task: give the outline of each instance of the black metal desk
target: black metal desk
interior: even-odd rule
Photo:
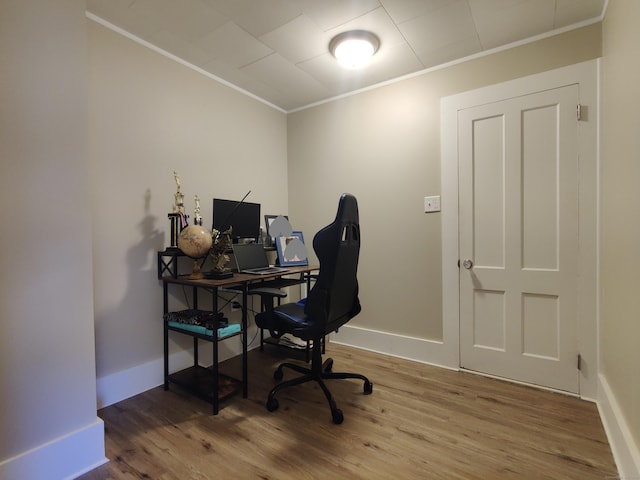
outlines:
[[[191,287],[193,296],[193,308],[198,310],[198,290],[204,290],[212,294],[212,304],[211,311],[218,312],[218,294],[220,289],[234,288],[240,290],[242,297],[242,317],[240,331],[219,339],[215,330],[212,336],[169,326],[167,321],[164,321],[164,389],[168,391],[170,382],[181,385],[196,395],[212,403],[214,415],[218,413],[220,400],[224,399],[235,393],[241,384],[243,398],[248,398],[247,332],[248,315],[247,310],[247,299],[250,289],[259,286],[271,287],[277,285],[277,288],[308,282],[306,276],[319,268],[312,266],[287,267],[287,272],[267,275],[257,275],[234,273],[233,277],[222,279],[192,279],[187,275],[163,276],[163,311],[166,315],[169,311],[169,285],[177,285]],[[218,368],[218,342],[241,334],[242,344],[242,380],[223,376],[223,383]],[[169,373],[169,330],[193,337],[194,351],[194,362],[193,366],[172,374]],[[198,360],[198,339],[209,341],[213,348],[213,365],[209,368],[200,366]],[[221,382],[224,388],[219,388]]]

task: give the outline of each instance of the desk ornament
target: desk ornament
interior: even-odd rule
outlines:
[[[229,261],[229,257],[226,253],[231,249],[232,243],[231,237],[232,227],[229,228],[229,229],[223,232],[213,229],[211,233],[213,240],[210,252],[210,254],[212,261],[212,271],[206,275],[207,278],[212,279],[223,279],[232,277],[233,275],[230,269],[226,266]]]
[[[197,225],[202,225],[202,220],[200,204],[200,199],[198,195],[196,194],[194,199],[195,203],[194,214],[194,224]]]
[[[181,230],[178,236],[178,248],[186,255],[194,259],[193,271],[189,277],[191,279],[200,279],[204,278],[204,274],[200,270],[200,265],[198,260],[208,255],[212,246],[212,237],[210,231],[199,225],[187,226]]]
[[[177,189],[174,197],[173,212],[167,215],[171,222],[171,246],[166,250],[173,250],[178,249],[178,237],[180,233],[188,224],[188,215],[185,214],[184,203],[184,195],[181,191],[181,186],[179,178],[175,170],[173,173]]]

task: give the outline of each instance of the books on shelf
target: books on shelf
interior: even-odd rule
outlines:
[[[210,311],[195,309],[187,309],[185,310],[175,311],[164,314],[165,321],[172,321],[184,324],[202,326],[212,330],[216,327],[216,321],[218,326],[226,326],[228,321],[221,312],[216,313]]]
[[[173,328],[209,336],[213,336],[217,326],[217,338],[223,338],[241,331],[240,324],[229,324],[228,320],[222,314],[204,310],[192,309],[178,311],[165,313],[164,318],[168,326]]]
[[[177,321],[169,320],[167,323],[169,327],[201,334],[203,335],[212,336],[214,335],[214,330],[206,328],[205,326],[185,323],[182,323]],[[224,338],[236,333],[240,332],[241,328],[240,324],[231,323],[221,327],[217,331],[217,338]]]

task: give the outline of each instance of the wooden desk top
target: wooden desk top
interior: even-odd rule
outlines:
[[[215,287],[229,287],[242,285],[252,283],[258,283],[267,280],[273,280],[284,276],[308,273],[319,270],[319,266],[287,266],[285,272],[281,272],[269,274],[261,275],[234,272],[232,277],[221,279],[190,279],[188,274],[184,275],[180,275],[176,278],[169,276],[162,277],[163,282],[168,283],[212,288]]]

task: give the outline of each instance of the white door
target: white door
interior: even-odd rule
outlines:
[[[576,107],[579,101],[578,85],[570,85],[458,111],[460,303],[460,363],[463,368],[571,392],[579,392],[577,325],[578,247],[578,152]]]

